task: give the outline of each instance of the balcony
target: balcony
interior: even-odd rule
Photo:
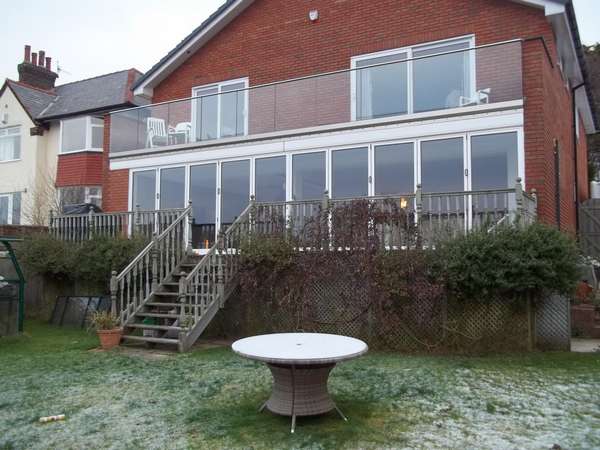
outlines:
[[[522,41],[518,40],[475,47],[465,40],[370,55],[353,58],[351,69],[257,86],[247,86],[247,79],[237,80],[196,88],[194,97],[115,112],[111,114],[110,153],[112,157],[151,152],[167,148],[183,148],[273,137],[288,134],[299,134],[375,125],[449,115],[460,115],[494,108],[523,98],[522,81]]]

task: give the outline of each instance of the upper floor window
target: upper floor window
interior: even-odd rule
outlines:
[[[247,135],[247,109],[248,98],[247,93],[248,79],[239,79],[206,86],[197,87],[192,90],[192,97],[199,97],[194,101],[192,110],[193,134],[195,140],[199,141]]]
[[[13,126],[15,127],[1,128],[0,131],[0,161],[11,161],[20,159],[21,151],[21,141],[20,126]]]
[[[353,58],[352,65],[355,70],[353,77],[353,118],[359,120],[443,109],[469,105],[474,97],[473,52],[468,50],[474,46],[473,38],[464,38],[439,43],[415,46],[408,48],[392,50]]]
[[[69,153],[83,151],[102,151],[103,147],[103,138],[104,124],[103,119],[89,116],[85,116],[61,121],[61,144],[60,153]]]

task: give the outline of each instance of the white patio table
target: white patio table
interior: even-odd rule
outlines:
[[[291,433],[295,431],[296,417],[323,414],[335,409],[343,419],[348,420],[336,405],[328,392],[327,383],[330,372],[338,362],[359,357],[368,351],[368,345],[359,339],[337,335],[312,333],[280,333],[244,338],[233,343],[232,348],[234,352],[244,357],[266,363],[272,373],[274,382],[271,396],[262,406],[259,411],[266,408],[273,413],[292,417]]]

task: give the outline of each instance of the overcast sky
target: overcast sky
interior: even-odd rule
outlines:
[[[47,56],[53,57],[53,69],[58,62],[62,70],[58,82],[60,84],[132,67],[146,71],[213,12],[224,0],[105,0],[98,2],[83,0],[4,0],[0,20],[0,79],[18,77],[16,67],[23,59],[23,44],[32,44],[32,51],[45,50]],[[574,0],[582,39],[585,44],[600,42],[600,0]]]

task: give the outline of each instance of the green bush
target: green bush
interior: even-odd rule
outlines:
[[[112,270],[121,271],[143,248],[148,243],[141,239],[134,239],[99,237],[79,243],[67,242],[56,239],[46,234],[37,234],[27,237],[17,248],[19,258],[28,273],[34,273],[62,280],[81,281],[102,286],[107,285],[111,275]]]
[[[540,224],[535,224],[528,227],[502,227],[491,233],[483,231],[469,233],[465,236],[442,242],[433,254],[431,265],[435,276],[444,281],[449,292],[459,298],[468,299],[483,299],[493,296],[501,296],[511,298],[522,296],[535,298],[548,293],[567,295],[572,294],[578,279],[578,249],[574,239],[554,228]]]

